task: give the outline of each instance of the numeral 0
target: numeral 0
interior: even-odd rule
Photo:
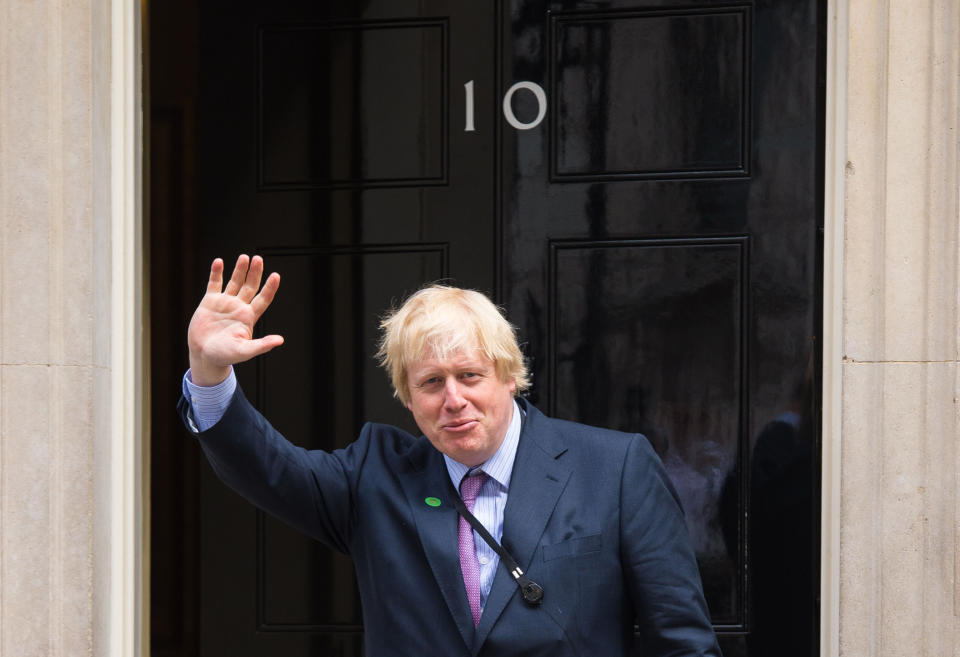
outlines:
[[[528,81],[520,81],[512,85],[504,95],[502,103],[502,112],[507,123],[517,130],[528,130],[534,128],[541,123],[545,116],[547,109],[547,101],[545,92],[538,84]],[[534,94],[538,104],[538,114],[534,120],[526,123],[519,121],[514,114],[511,101],[514,94],[523,88]],[[475,132],[474,115],[474,81],[471,80],[464,84],[465,100],[465,132]]]

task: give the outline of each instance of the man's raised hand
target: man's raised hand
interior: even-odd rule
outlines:
[[[259,256],[249,257],[245,254],[239,256],[230,279],[223,290],[223,262],[219,257],[212,262],[206,293],[190,321],[187,335],[192,380],[198,386],[214,386],[226,379],[233,364],[245,361],[267,352],[283,343],[281,335],[270,335],[253,340],[253,326],[271,303],[279,286],[280,275],[272,272],[260,290],[260,284],[263,271],[263,259]]]

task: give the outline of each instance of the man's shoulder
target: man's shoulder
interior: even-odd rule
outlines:
[[[638,434],[606,428],[550,416],[539,409],[528,401],[521,400],[521,407],[527,414],[527,418],[537,424],[565,433],[595,436],[609,440],[631,440]]]
[[[424,436],[417,437],[399,427],[383,423],[367,422],[362,427],[359,434],[344,442],[345,447],[335,450],[334,453],[357,455],[362,453],[377,452],[385,457],[406,455],[417,448],[420,443],[430,444]],[[278,432],[247,399],[240,386],[238,384],[230,405],[221,420],[209,430],[198,435],[202,442],[210,442],[222,435],[231,440],[239,433],[243,433],[249,428],[266,435],[277,436]]]
[[[355,440],[346,450],[355,454],[365,454],[365,459],[371,459],[399,472],[405,472],[410,468],[417,470],[428,467],[441,457],[428,440],[424,435],[415,435],[399,427],[389,424],[373,422],[366,422]]]
[[[424,436],[416,436],[401,428],[390,424],[375,422],[365,422],[357,439],[371,441],[384,451],[400,454],[406,453],[421,442],[427,442]]]
[[[577,447],[585,449],[614,450],[620,450],[627,449],[631,442],[639,439],[645,442],[646,440],[641,434],[625,432],[617,430],[580,423],[575,421],[551,417],[540,411],[528,401],[524,400],[522,404],[532,428],[539,434],[547,436],[553,436],[558,440],[562,440],[571,447]]]
[[[548,422],[552,424],[554,427],[567,433],[577,434],[586,438],[592,438],[605,441],[623,441],[628,442],[634,439],[638,434],[602,427],[581,423],[574,421],[545,416]]]

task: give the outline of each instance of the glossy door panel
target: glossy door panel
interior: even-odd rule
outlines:
[[[741,453],[739,426],[746,409],[741,391],[746,372],[745,331],[749,246],[747,237],[669,240],[551,242],[550,339],[553,413],[592,424],[644,433],[655,446],[684,502],[686,518],[700,562],[714,623],[739,626],[744,601],[739,567],[745,558],[741,544],[729,555],[715,507],[727,474],[735,469]]]
[[[364,421],[390,422],[417,431],[406,410],[392,397],[388,381],[374,360],[379,316],[386,308],[429,281],[448,279],[487,291],[493,288],[493,139],[451,130],[453,109],[462,118],[464,97],[450,93],[457,81],[469,76],[479,83],[477,103],[492,98],[491,72],[475,73],[474,58],[493,59],[493,11],[467,2],[382,2],[354,3],[281,2],[238,13],[230,3],[204,3],[201,14],[202,51],[199,154],[201,206],[212,221],[203,226],[198,271],[216,254],[257,251],[283,276],[280,293],[258,330],[283,333],[285,345],[257,363],[237,368],[242,386],[267,417],[295,443],[311,449],[335,449],[353,441]],[[222,492],[222,485],[206,470],[202,485],[204,525],[201,654],[360,654],[363,647],[360,606],[350,559],[316,543]],[[228,560],[218,556],[226,542],[233,553]]]
[[[748,172],[749,94],[751,4],[713,7],[584,12],[551,12],[548,25],[550,59],[548,84],[553,91],[555,111],[551,123],[552,178],[556,181],[566,180],[729,176]]]
[[[442,244],[400,247],[343,247],[264,250],[264,255],[283,275],[284,290],[262,321],[260,333],[283,332],[287,347],[257,361],[256,405],[287,437],[306,448],[330,450],[345,447],[359,432],[363,422],[374,419],[417,431],[406,410],[392,398],[388,381],[370,355],[376,351],[378,320],[381,310],[427,281],[442,278],[446,272],[446,251]],[[257,584],[256,626],[259,633],[334,635],[347,645],[359,646],[362,623],[359,598],[349,558],[304,537],[277,520],[258,512],[256,563]],[[335,317],[350,317],[351,323],[331,321]]]
[[[502,157],[500,221],[503,246],[498,277],[505,306],[526,336],[533,365],[535,401],[558,416],[647,434],[663,458],[681,494],[713,618],[729,655],[809,655],[816,644],[817,507],[816,436],[812,431],[812,373],[819,364],[819,197],[818,10],[817,3],[751,2],[570,3],[513,1],[504,16],[503,88],[523,78],[545,87],[552,102],[542,129],[502,131]]]
[[[264,190],[331,187],[416,186],[447,183],[447,58],[448,22],[444,19],[395,20],[261,26],[259,30],[259,92],[260,188]]]

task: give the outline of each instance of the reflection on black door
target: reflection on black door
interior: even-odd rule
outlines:
[[[237,370],[247,394],[288,438],[309,448],[332,449],[350,442],[366,419],[415,428],[372,359],[379,313],[425,282],[443,279],[492,293],[518,326],[535,376],[530,400],[555,416],[647,434],[680,490],[715,624],[726,656],[813,655],[817,647],[819,449],[819,257],[823,2],[803,1],[489,2],[378,0],[324,3],[284,0],[250,11],[228,2],[182,2],[151,9],[153,94],[151,127],[154,356],[152,643],[155,655],[362,655],[360,604],[349,560],[256,511],[218,483],[168,416],[184,361],[182,334],[212,256],[259,251],[284,282],[261,330],[285,334],[285,347]]]

